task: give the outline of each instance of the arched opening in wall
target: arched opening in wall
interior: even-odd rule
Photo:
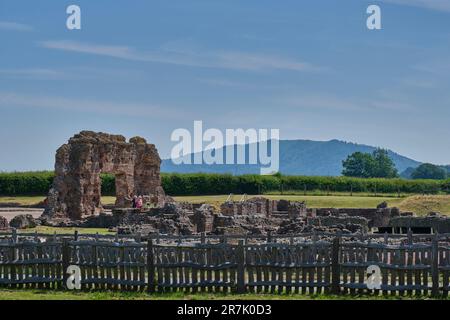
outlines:
[[[106,208],[110,207],[115,206],[116,198],[116,187],[115,182],[116,178],[114,174],[110,173],[103,173],[100,175],[101,181],[101,202],[103,207]]]
[[[117,173],[111,172],[105,172],[100,175],[101,179],[101,202],[104,209],[115,207],[129,207],[131,202],[132,190],[132,177],[128,176],[122,172]]]
[[[113,172],[109,173],[101,173],[101,201],[103,208],[107,209],[113,207],[130,207],[133,189],[133,177],[130,176],[123,172]]]

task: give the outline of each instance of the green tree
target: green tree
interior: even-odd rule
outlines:
[[[347,159],[343,161],[343,169],[342,173],[344,176],[364,178],[368,178],[372,176],[373,169],[375,165],[373,157],[369,153],[355,152],[347,157]]]
[[[442,180],[447,178],[447,173],[445,169],[435,165],[428,163],[424,163],[426,164],[422,164],[414,170],[411,174],[411,178],[414,179],[431,179]]]
[[[388,151],[384,149],[378,148],[372,154],[373,159],[375,164],[372,173],[372,177],[381,178],[393,178],[398,177],[398,172],[393,161],[388,155]]]
[[[343,169],[342,173],[344,176],[366,178],[391,178],[398,177],[398,173],[394,163],[388,154],[387,150],[381,149],[376,149],[372,154],[366,153],[356,152],[348,156],[346,160],[343,161]]]

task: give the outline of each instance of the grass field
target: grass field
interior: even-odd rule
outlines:
[[[44,200],[46,198],[43,196],[25,196],[11,197],[3,196],[1,197],[0,198],[0,203],[16,203],[22,205],[35,205]]]
[[[363,195],[365,196],[356,195],[352,196],[346,195],[320,196],[315,196],[309,195],[305,196],[301,195],[262,195],[270,199],[283,199],[301,201],[306,201],[307,206],[313,208],[318,208],[322,207],[331,208],[374,208],[381,202],[386,201],[390,207],[398,207],[403,211],[410,211],[414,212],[418,215],[425,215],[431,211],[434,211],[449,215],[450,213],[450,195],[416,195],[405,197],[377,196],[379,197]],[[202,202],[209,203],[217,207],[229,196],[222,195],[217,196],[197,196],[175,197],[176,201],[185,201],[197,203]],[[239,200],[241,196],[234,196],[235,200]]]
[[[108,234],[112,235],[116,234],[114,232],[110,232],[105,228],[86,228],[64,227],[55,227],[41,226],[35,227],[37,228],[22,229],[17,232],[22,233],[36,233],[34,232],[45,234],[72,234],[76,231],[81,234],[94,234],[98,233],[100,235],[108,235]]]
[[[96,292],[76,291],[60,291],[24,289],[0,289],[0,300],[416,300],[431,299],[428,297],[413,297],[356,295],[312,295],[290,294],[234,294],[212,293],[203,293],[193,294],[178,292],[180,293],[154,294],[150,295],[140,292],[120,292],[100,291]]]
[[[313,195],[261,195],[270,199],[283,199],[301,201],[306,201],[307,206],[313,208],[324,207],[347,208],[374,208],[381,202],[386,201],[390,207],[398,207],[403,211],[412,211],[419,215],[424,215],[431,211],[436,211],[445,214],[450,214],[450,195],[415,195],[404,197],[399,197],[388,195],[370,196],[366,194],[361,195],[357,194],[351,196],[346,194],[323,196]],[[228,195],[208,195],[206,196],[183,196],[173,197],[178,201],[184,201],[198,203],[203,202],[211,204],[217,207],[227,199]],[[22,205],[32,205],[38,203],[45,198],[41,196],[31,196],[27,197],[0,197],[0,203],[18,203]],[[102,204],[114,204],[116,198],[108,195],[102,198]],[[242,195],[235,195],[233,200],[239,200]]]
[[[331,196],[315,196],[309,195],[305,196],[301,195],[261,195],[264,197],[275,200],[278,199],[283,199],[297,201],[306,201],[306,206],[314,208],[324,207],[347,208],[371,208],[375,207],[381,202],[386,201],[391,206],[397,206],[404,198],[389,197],[379,196],[381,197],[365,196],[360,196],[356,195],[352,196],[345,196],[341,195]],[[226,200],[228,196],[224,195],[212,196],[193,196],[173,197],[178,201],[184,201],[197,203],[202,202],[209,203],[213,205],[218,206]],[[239,195],[234,196],[234,200],[238,200],[242,197]]]
[[[409,211],[414,212],[419,215],[424,215],[430,212],[430,211],[434,211],[449,215],[450,215],[450,195],[442,196],[426,196],[413,196],[406,198],[399,203],[399,208],[403,211]]]

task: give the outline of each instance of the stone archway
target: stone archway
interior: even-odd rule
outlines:
[[[88,131],[83,131],[71,138],[68,143],[57,149],[55,165],[55,176],[52,188],[49,193],[48,200],[48,207],[43,215],[50,218],[68,218],[75,220],[88,216],[97,214],[102,211],[101,198],[101,173],[110,173],[116,176],[116,206],[123,207],[130,207],[130,195],[156,196],[162,206],[164,199],[164,192],[161,186],[160,171],[161,160],[154,145],[148,144],[144,138],[138,137],[131,138],[128,143],[122,135],[113,135]]]

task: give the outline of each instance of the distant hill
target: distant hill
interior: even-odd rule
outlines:
[[[280,140],[280,173],[288,175],[329,176],[337,176],[341,175],[342,167],[342,161],[346,159],[348,155],[358,151],[366,153],[372,153],[377,147],[352,143],[337,140],[325,141],[297,140]],[[192,165],[186,164],[176,165],[169,159],[162,161],[161,171],[166,172],[189,173],[201,172],[210,173],[223,173],[240,174],[255,173],[259,174],[260,170],[260,165],[208,165],[204,164]],[[422,163],[390,151],[389,155],[395,164],[400,174],[408,168],[415,168]],[[248,154],[249,145],[245,145],[246,154]],[[227,150],[222,148],[225,155]]]

